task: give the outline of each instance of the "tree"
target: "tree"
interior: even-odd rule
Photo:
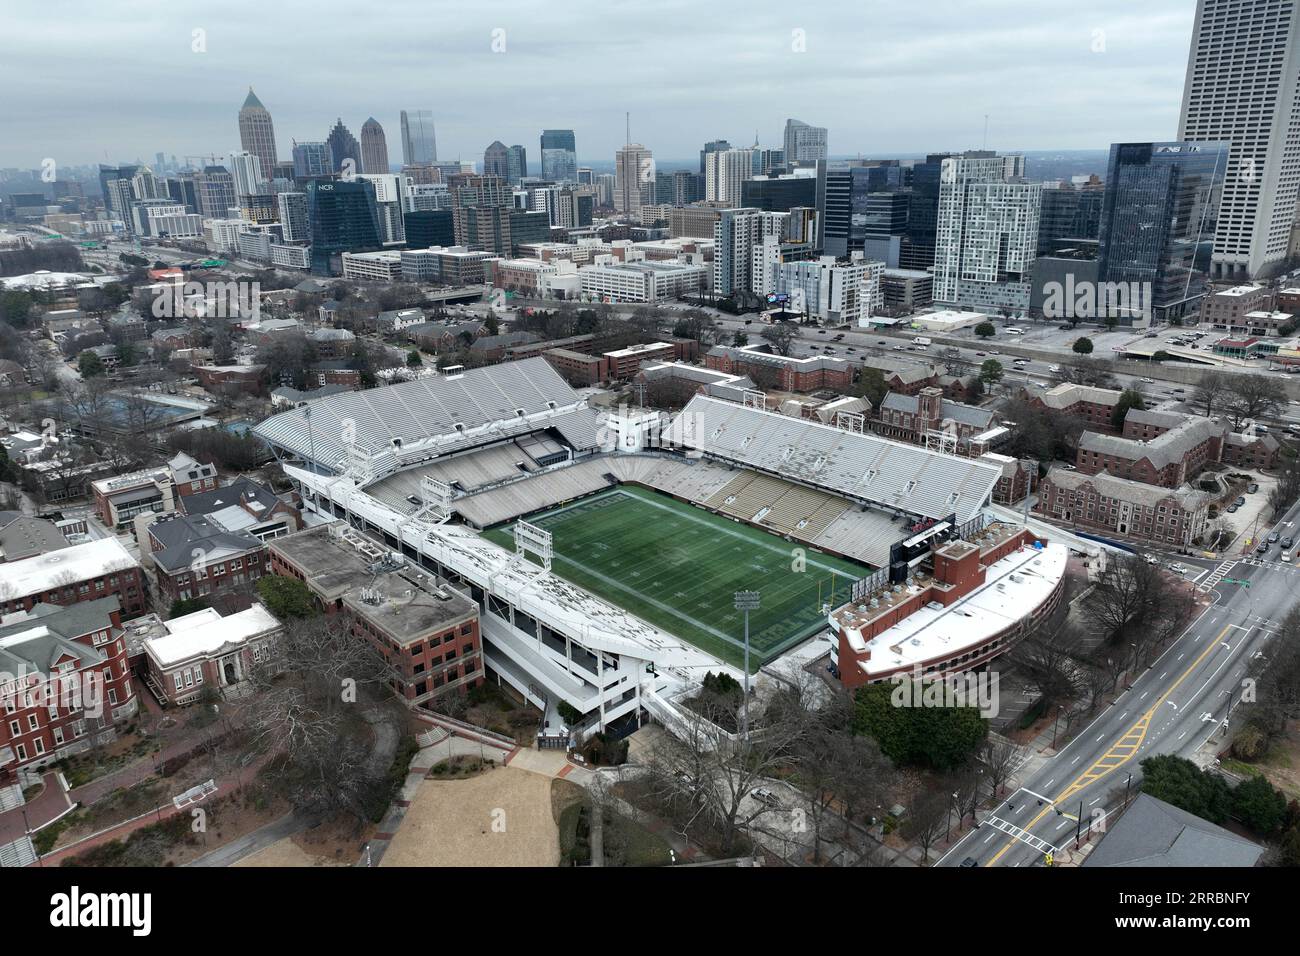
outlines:
[[[1280,381],[1275,378],[1258,374],[1230,376],[1226,388],[1226,408],[1232,419],[1234,428],[1239,427],[1242,421],[1275,414],[1286,401],[1286,393]]]
[[[1073,344],[1072,349],[1076,354],[1085,355],[1089,355],[1093,353],[1094,347],[1092,340],[1087,337],[1079,337]]]
[[[104,371],[104,366],[99,356],[91,350],[85,350],[78,357],[78,368],[83,378],[87,379],[102,375]]]
[[[749,337],[743,330],[738,330],[734,333],[732,343],[733,347],[741,348],[748,345]]]
[[[871,404],[873,409],[878,408],[890,390],[882,370],[865,366],[860,371],[857,380],[851,390],[853,396],[867,399]]]
[[[907,802],[907,813],[901,829],[903,836],[920,846],[923,854],[922,863],[928,863],[928,853],[944,832],[953,802],[952,795],[946,789],[939,791],[927,788],[918,788]]]
[[[997,735],[989,735],[980,749],[979,758],[987,773],[990,787],[990,796],[995,798],[1000,795],[1002,789],[1009,780],[1019,755],[1019,748],[1007,738]]]
[[[996,329],[992,322],[985,321],[978,324],[975,328],[975,334],[980,337],[986,339],[996,335]]]
[[[1232,792],[1233,815],[1249,828],[1264,836],[1269,836],[1280,830],[1287,815],[1287,802],[1284,794],[1275,788],[1266,777],[1260,775],[1251,777],[1236,786]]]
[[[1141,411],[1145,406],[1145,401],[1141,392],[1133,388],[1128,388],[1122,392],[1112,412],[1111,419],[1111,424],[1117,431],[1121,429],[1129,410],[1135,408]]]
[[[980,369],[979,378],[986,387],[992,387],[1002,380],[1004,373],[1004,369],[1001,363],[995,359],[987,359],[982,364]]]
[[[407,356],[406,363],[408,367],[415,368],[422,366],[423,362],[422,358],[418,350],[412,348]]]
[[[304,583],[296,579],[274,574],[264,576],[258,579],[256,587],[262,601],[271,612],[281,619],[305,618],[315,614],[315,609],[311,593]]]
[[[1143,792],[1219,825],[1226,822],[1232,807],[1232,792],[1226,781],[1217,775],[1203,771],[1189,760],[1172,754],[1145,758],[1141,763],[1143,778],[1141,788]]]
[[[770,344],[775,353],[784,357],[790,355],[793,345],[799,335],[797,326],[792,323],[784,322],[779,322],[766,327],[760,333],[761,337]]]
[[[884,683],[863,686],[856,691],[853,729],[855,733],[868,735],[875,739],[883,753],[897,764],[924,766],[939,770],[950,770],[962,765],[977,751],[987,737],[988,723],[976,706],[964,705],[948,706],[944,701],[932,702],[926,699],[927,690],[942,689],[942,682],[912,682],[909,689],[906,681],[900,684]],[[901,706],[898,699],[908,702],[911,706]]]
[[[1216,371],[1209,371],[1203,374],[1192,395],[1191,404],[1203,408],[1202,414],[1207,417],[1211,416],[1216,406],[1224,395],[1228,384],[1224,375]]]

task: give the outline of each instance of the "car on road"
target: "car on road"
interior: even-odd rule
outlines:
[[[893,346],[895,351],[902,351],[906,350],[904,346],[900,345]]]
[[[974,354],[978,357],[983,357],[987,354],[986,353],[982,351],[978,351]]]
[[[825,335],[827,330],[823,329],[817,329],[817,334],[821,335]]]
[[[1172,394],[1185,394],[1185,389],[1180,388],[1176,388],[1172,390]]]
[[[1139,381],[1144,384],[1155,384],[1154,380],[1150,378],[1143,378]]]
[[[1259,489],[1258,483],[1252,482],[1248,485],[1247,491],[1251,494],[1257,493]]]
[[[881,340],[877,342],[878,347],[879,346],[886,346],[888,345],[887,341]]]
[[[1188,571],[1187,567],[1179,563],[1175,562],[1170,564],[1168,567],[1171,572],[1180,575],[1185,575]]]
[[[1292,548],[1295,540],[1289,536],[1281,538],[1281,547],[1288,550]]]
[[[1281,537],[1280,532],[1274,531],[1268,535],[1267,539],[1267,543],[1271,544],[1278,543]]]
[[[1061,371],[1061,367],[1058,365],[1051,365],[1048,372],[1057,373]]]
[[[765,787],[758,787],[751,790],[750,795],[756,800],[769,806],[780,806],[780,801],[772,790]]]
[[[1280,556],[1281,561],[1288,563],[1292,561],[1292,551],[1283,551]]]
[[[1153,554],[1144,554],[1144,560],[1150,565],[1159,565],[1159,560],[1157,556]]]
[[[959,866],[963,868],[977,867],[979,866],[978,862],[972,857],[965,857]]]
[[[1270,543],[1266,541],[1261,541],[1255,552],[1261,556],[1267,555],[1270,549]]]

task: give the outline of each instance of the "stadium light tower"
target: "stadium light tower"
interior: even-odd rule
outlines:
[[[744,618],[744,698],[742,712],[742,730],[744,738],[747,744],[749,737],[749,726],[748,713],[750,689],[749,643],[749,614],[751,610],[758,610],[760,605],[760,591],[736,591],[734,595],[734,607],[743,612]]]

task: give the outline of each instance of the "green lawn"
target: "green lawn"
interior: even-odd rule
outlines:
[[[756,669],[825,625],[824,602],[836,606],[848,600],[853,581],[871,572],[867,567],[790,543],[776,536],[639,488],[623,487],[527,519],[553,534],[554,572],[651,623],[738,667],[743,663],[743,616],[732,607],[736,590],[761,591],[763,607],[750,615],[751,670]],[[513,549],[512,524],[487,531],[486,537]],[[803,569],[796,571],[797,551],[803,551]]]

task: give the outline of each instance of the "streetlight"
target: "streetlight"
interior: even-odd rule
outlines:
[[[758,610],[760,605],[760,593],[756,591],[738,591],[733,594],[734,608],[743,612],[744,618],[744,699],[742,713],[742,727],[744,738],[748,743],[749,735],[749,726],[748,711],[750,690],[749,677],[750,672],[749,659],[749,614],[751,610]]]

